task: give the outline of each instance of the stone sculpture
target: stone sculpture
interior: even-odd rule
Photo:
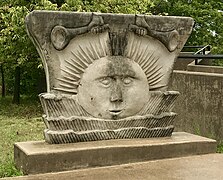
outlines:
[[[47,128],[44,132],[45,136],[45,140],[49,143],[65,143],[122,138],[138,138],[161,137],[171,136],[174,128],[173,121],[176,114],[171,111],[174,101],[179,94],[177,91],[167,91],[167,86],[172,70],[174,62],[192,30],[193,22],[192,18],[178,17],[169,17],[138,15],[104,14],[96,13],[59,12],[47,11],[34,11],[27,16],[26,21],[27,29],[30,36],[36,46],[43,61],[47,83],[47,92],[40,94],[40,98],[44,112],[43,118]]]

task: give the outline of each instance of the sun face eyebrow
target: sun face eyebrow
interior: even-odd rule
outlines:
[[[98,77],[94,80],[100,80],[108,78],[114,78],[111,76],[101,76],[99,77]]]
[[[117,68],[112,69],[114,68],[108,70],[108,76],[112,77],[117,76],[126,76],[135,77],[136,75],[136,74],[133,70],[129,69],[124,69],[124,70],[120,68],[115,69]]]

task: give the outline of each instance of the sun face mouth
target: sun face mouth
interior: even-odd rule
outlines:
[[[122,113],[124,111],[121,109],[117,109],[119,110],[109,110],[109,113],[114,116],[115,115],[116,116]]]

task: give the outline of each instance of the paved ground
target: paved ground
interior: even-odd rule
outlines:
[[[55,173],[42,174],[11,178],[6,178],[4,179],[21,180],[67,180],[71,179],[80,180],[126,180],[140,180],[144,179],[153,180],[200,180],[223,180],[223,154],[207,154],[209,155],[192,156],[180,158],[176,158],[160,160],[137,163],[122,165],[99,168],[94,168],[70,171]]]

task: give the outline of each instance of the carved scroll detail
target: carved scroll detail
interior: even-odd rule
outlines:
[[[144,17],[145,16],[136,16],[136,24],[130,24],[129,26],[129,30],[134,32],[139,35],[143,36],[147,35],[156,38],[162,42],[170,52],[174,51],[177,47],[179,42],[179,33],[175,29],[168,31],[158,31],[151,29],[149,25],[147,23]]]
[[[78,35],[84,34],[89,32],[97,34],[97,33],[101,33],[108,29],[110,29],[109,28],[108,24],[104,24],[103,18],[99,15],[92,14],[92,19],[90,23],[89,21],[89,24],[83,27],[73,28],[66,28],[62,26],[55,26],[52,31],[51,34],[51,41],[55,49],[59,50],[63,50],[69,43],[71,39],[72,39]]]

